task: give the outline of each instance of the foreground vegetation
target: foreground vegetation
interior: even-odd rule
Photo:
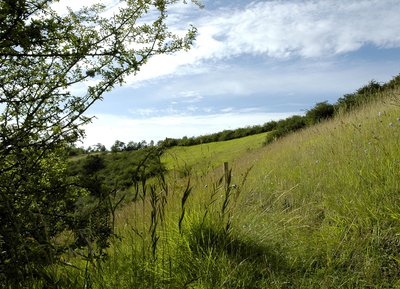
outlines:
[[[9,0],[0,2],[1,109],[0,120],[0,288],[200,288],[399,287],[399,158],[399,76],[386,87],[373,83],[339,100],[339,110],[333,110],[337,119],[311,127],[308,120],[298,116],[276,123],[264,140],[271,144],[263,148],[241,143],[239,152],[237,142],[201,146],[201,158],[197,148],[171,151],[164,156],[165,167],[173,169],[166,175],[160,157],[167,144],[156,147],[142,143],[116,143],[113,154],[91,155],[87,158],[67,159],[68,147],[84,136],[80,126],[90,121],[84,113],[108,91],[139,71],[151,56],[189,49],[196,36],[196,28],[189,27],[186,34],[174,35],[167,25],[168,8],[180,0],[125,1],[125,6],[113,15],[105,12],[106,6],[98,5],[59,14],[51,8],[55,0]],[[217,136],[219,141],[237,137],[236,132],[226,131]],[[321,103],[315,112],[326,111],[331,117],[330,105]],[[215,169],[219,162],[230,160],[232,171],[224,163],[224,170]],[[182,164],[180,153],[194,156]],[[120,150],[140,150],[143,154],[134,152],[126,154]],[[247,130],[238,130],[239,136],[249,135]],[[360,110],[351,115],[345,114],[356,107]],[[312,122],[317,124],[321,119],[315,114]],[[78,95],[76,87],[86,83]],[[214,150],[221,149],[218,155],[208,154]],[[183,145],[193,145],[185,138]],[[298,133],[283,137],[301,129]]]
[[[0,256],[0,287],[32,287],[33,280],[47,280],[44,270],[54,264],[60,264],[62,257],[70,251],[82,255],[82,250],[87,249],[86,259],[101,259],[105,253],[112,231],[115,210],[122,197],[117,196],[117,188],[104,187],[92,175],[90,183],[82,183],[79,176],[71,177],[68,173],[67,160],[67,147],[83,138],[82,126],[91,120],[86,115],[89,108],[117,85],[121,85],[128,76],[135,75],[152,56],[173,53],[190,48],[196,36],[196,29],[190,25],[185,33],[176,34],[168,27],[167,10],[180,0],[135,1],[125,0],[118,1],[121,7],[114,7],[112,14],[106,4],[82,2],[82,9],[56,9],[56,0],[1,0],[0,5]]]
[[[116,212],[115,233],[105,256],[101,258],[91,258],[89,252],[80,252],[85,258],[78,257],[77,253],[63,256],[65,264],[48,267],[41,280],[35,286],[39,288],[51,284],[57,288],[287,288],[392,288],[400,286],[400,206],[398,197],[400,192],[400,90],[395,88],[369,103],[361,106],[356,110],[294,133],[265,146],[255,136],[228,142],[172,149],[165,154],[163,160],[169,170],[180,172],[155,179],[148,185],[139,182],[130,189],[139,196],[132,202],[128,202]],[[222,169],[222,161],[229,161],[232,171]],[[221,159],[215,152],[221,148]],[[235,150],[241,147],[240,153],[235,155]]]

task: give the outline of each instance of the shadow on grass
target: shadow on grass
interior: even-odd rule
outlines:
[[[192,227],[190,245],[193,252],[202,253],[212,250],[214,252],[218,254],[224,254],[234,261],[240,262],[244,260],[263,262],[268,264],[273,270],[284,270],[286,266],[285,262],[279,252],[278,248],[269,247],[264,245],[257,244],[256,242],[248,240],[243,240],[224,230],[205,226],[198,226],[193,229]]]
[[[189,250],[182,254],[184,264],[180,269],[186,272],[186,285],[189,283],[199,283],[206,288],[264,288],[272,276],[285,276],[290,273],[290,268],[284,258],[284,254],[277,247],[261,245],[253,241],[242,239],[232,233],[227,232],[222,228],[201,225],[192,227],[187,236],[188,246]]]

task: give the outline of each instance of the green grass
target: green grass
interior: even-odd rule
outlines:
[[[386,94],[381,101],[369,104],[351,113],[292,134],[262,148],[265,134],[219,143],[213,143],[190,147],[176,147],[167,151],[163,160],[171,173],[168,177],[168,186],[161,186],[140,201],[127,205],[118,211],[117,230],[118,238],[113,239],[105,262],[91,263],[66,255],[66,260],[81,269],[56,267],[48,274],[56,281],[63,280],[59,288],[305,288],[400,288],[400,120],[400,95],[398,90]],[[223,162],[229,162],[233,177],[226,186],[221,167]]]
[[[165,163],[168,170],[175,170],[187,175],[192,173],[197,174],[205,174],[211,170],[221,165],[225,162],[234,162],[241,156],[253,150],[261,147],[268,133],[262,133],[242,138],[221,142],[216,142],[186,147],[174,147],[166,151],[162,160]]]
[[[380,287],[384,288],[399,286],[400,260],[399,214],[400,174],[400,122],[396,120],[400,115],[398,93],[397,97],[385,103],[374,103],[356,112],[292,135],[267,147],[260,155],[246,188],[248,194],[242,200],[241,212],[237,212],[238,227],[246,227],[244,235],[253,235],[262,242],[275,243],[284,251],[285,259],[295,272],[290,278],[295,287],[331,288]]]

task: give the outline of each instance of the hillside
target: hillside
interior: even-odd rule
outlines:
[[[231,162],[237,160],[241,156],[249,152],[262,146],[268,133],[263,133],[254,135],[232,140],[202,144],[188,147],[189,146],[178,146],[168,149],[163,155],[162,160],[168,170],[181,172],[188,174],[193,173],[197,174],[201,173],[203,174],[223,164],[225,162]]]
[[[151,187],[144,184],[135,187],[140,197],[116,212],[116,231],[118,238],[113,239],[105,262],[93,263],[66,256],[66,260],[83,270],[55,270],[58,280],[69,280],[63,286],[73,288],[78,284],[98,288],[345,288],[392,288],[400,286],[400,148],[400,94],[398,88],[394,88],[367,104],[350,113],[346,112],[332,119],[298,131],[265,146],[261,145],[266,135],[257,135],[235,140],[188,147],[174,147],[164,153],[162,161],[171,173],[162,178],[153,179]],[[223,162],[228,162],[232,171],[224,181]]]

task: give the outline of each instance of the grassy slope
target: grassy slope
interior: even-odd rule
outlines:
[[[396,120],[400,115],[398,92],[397,98],[387,102],[372,104],[357,112],[292,135],[270,146],[256,157],[257,161],[246,190],[248,194],[242,199],[245,204],[238,213],[238,223],[247,228],[243,232],[246,236],[256,232],[253,237],[260,241],[276,244],[281,256],[292,270],[293,278],[286,281],[297,287],[324,287],[337,288],[341,286],[348,288],[361,287],[386,287],[399,286],[400,260],[400,222],[399,198],[400,190],[400,122]]]
[[[165,163],[168,170],[175,170],[180,171],[185,170],[197,174],[203,174],[223,164],[225,162],[233,162],[242,155],[254,149],[260,148],[265,140],[265,138],[268,133],[263,133],[238,139],[229,140],[229,141],[209,143],[187,147],[173,147],[166,152],[163,157],[163,162]]]
[[[112,243],[109,260],[100,268],[90,270],[90,276],[74,273],[69,278],[78,284],[85,278],[96,288],[348,288],[392,288],[400,285],[400,121],[400,95],[398,91],[385,96],[386,101],[371,104],[355,112],[291,135],[265,147],[260,147],[263,135],[225,142],[169,150],[164,160],[169,168],[184,174],[170,174],[168,195],[164,190],[159,190],[156,206],[150,206],[148,200],[124,208],[119,212],[118,229],[123,238]],[[223,171],[217,168],[225,161],[229,161],[233,169],[233,181],[240,186],[225,193],[223,183],[217,182]],[[185,212],[180,233],[177,222],[182,214],[182,197],[187,179],[182,177],[190,174],[192,190],[184,206]],[[154,223],[149,221],[155,211],[159,217],[156,229],[158,239],[149,233]],[[156,243],[156,255],[150,252]]]

